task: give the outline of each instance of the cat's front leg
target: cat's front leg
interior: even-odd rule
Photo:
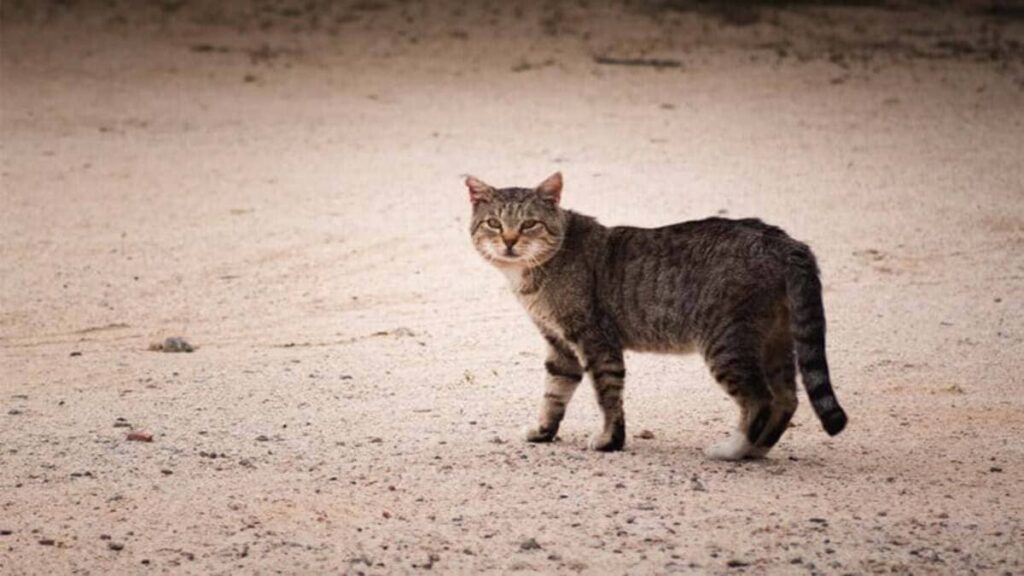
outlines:
[[[626,431],[622,396],[624,386],[625,368],[621,349],[606,345],[595,348],[585,348],[587,369],[591,376],[600,408],[603,414],[603,429],[591,437],[588,444],[589,449],[599,451],[615,451],[622,450],[625,444]]]
[[[576,355],[569,346],[552,335],[545,335],[548,342],[548,353],[545,365],[546,372],[545,389],[537,427],[527,427],[524,433],[525,439],[529,442],[551,442],[556,436],[561,422],[565,414],[566,408],[583,376],[583,370]]]

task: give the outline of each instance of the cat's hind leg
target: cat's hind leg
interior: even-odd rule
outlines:
[[[706,359],[716,380],[737,403],[741,412],[737,427],[729,438],[706,448],[705,453],[709,458],[719,460],[737,460],[760,457],[754,444],[762,435],[771,417],[772,394],[768,386],[757,354],[752,347],[745,347],[733,343],[718,350],[713,349]]]
[[[755,442],[755,446],[750,455],[760,457],[765,456],[779,440],[788,427],[797,407],[795,358],[791,339],[787,330],[769,343],[765,350],[763,366],[766,378],[773,397],[771,409],[772,413],[768,423],[760,437]]]
[[[564,417],[567,406],[583,377],[583,369],[573,351],[563,342],[551,335],[545,335],[548,342],[548,353],[545,365],[546,372],[545,389],[537,426],[524,429],[524,439],[529,442],[551,442],[556,436],[561,422]]]

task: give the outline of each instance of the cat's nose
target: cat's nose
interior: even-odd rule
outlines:
[[[507,248],[510,249],[517,243],[519,236],[518,234],[512,235],[507,235],[503,234],[502,239]]]

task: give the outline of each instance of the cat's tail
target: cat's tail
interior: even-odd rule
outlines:
[[[847,422],[847,416],[837,401],[831,382],[826,358],[825,343],[826,324],[822,298],[822,288],[815,258],[809,247],[802,243],[790,247],[787,265],[786,284],[791,313],[790,321],[797,361],[803,383],[810,401],[826,432],[831,436],[841,433]]]

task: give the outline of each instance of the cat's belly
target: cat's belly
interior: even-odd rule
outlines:
[[[684,341],[680,342],[642,342],[638,343],[630,342],[626,343],[625,348],[632,351],[648,353],[674,354],[678,355],[693,354],[699,351],[696,342],[690,341]]]

